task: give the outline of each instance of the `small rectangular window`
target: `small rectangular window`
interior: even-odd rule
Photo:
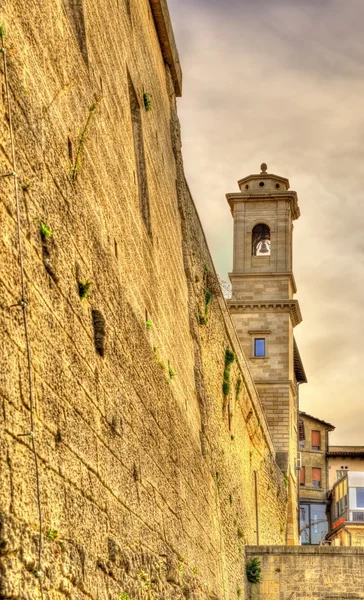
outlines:
[[[321,468],[314,468],[313,466],[312,471],[312,487],[319,488],[321,488]]]
[[[321,435],[320,431],[313,431],[311,432],[312,436],[312,449],[315,450],[320,450],[321,448]]]
[[[300,486],[305,486],[305,467],[301,467],[301,468],[299,472],[299,482]]]
[[[364,508],[364,488],[356,488],[356,501],[357,507]]]
[[[265,344],[265,338],[255,338],[254,343],[254,356],[257,357],[263,357],[267,354],[265,354],[266,349]]]

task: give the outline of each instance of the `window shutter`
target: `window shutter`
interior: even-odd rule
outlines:
[[[321,469],[319,468],[312,468],[312,481],[316,481],[320,482],[321,480]]]
[[[320,431],[312,431],[312,447],[321,447],[321,436]]]
[[[299,472],[299,481],[300,485],[305,485],[305,467],[302,467]]]

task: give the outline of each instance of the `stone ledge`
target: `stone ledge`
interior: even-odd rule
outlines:
[[[335,555],[351,555],[362,556],[364,559],[364,547],[322,546],[246,546],[246,552],[247,556],[254,555],[276,554],[287,555],[320,555],[324,554]]]

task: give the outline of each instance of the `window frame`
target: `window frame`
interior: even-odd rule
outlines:
[[[320,451],[322,446],[322,440],[321,431],[319,430],[311,430],[311,450]],[[313,438],[314,434],[318,434],[320,443],[318,446],[313,444]]]
[[[267,353],[266,350],[267,350],[266,345],[266,338],[264,337],[255,337],[254,335],[253,348],[254,358],[265,358]],[[263,354],[257,354],[258,349],[257,348],[257,342],[263,342]]]
[[[318,467],[312,467],[311,478],[312,488],[317,489],[322,489],[322,468]],[[320,473],[320,479],[318,480],[313,478],[313,475],[314,471],[319,471]],[[318,484],[319,485],[314,485],[314,484]]]

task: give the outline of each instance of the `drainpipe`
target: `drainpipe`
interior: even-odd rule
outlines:
[[[299,472],[296,468],[295,476],[296,474],[296,481],[298,478],[297,485],[297,504],[298,508],[297,513],[298,528],[299,540],[299,544],[301,539],[300,530],[300,493],[299,476]],[[299,413],[300,408],[299,405],[299,387],[300,383],[298,381],[297,383],[297,438],[297,456],[298,458],[300,452],[299,439],[299,418],[300,420]]]

